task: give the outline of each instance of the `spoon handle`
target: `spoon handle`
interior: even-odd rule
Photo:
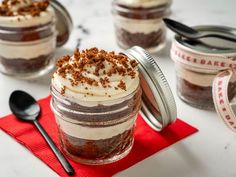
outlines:
[[[71,176],[72,175],[74,174],[74,170],[73,168],[66,159],[63,155],[59,149],[54,143],[47,133],[38,121],[39,120],[33,120],[34,124],[40,132],[52,150],[63,167],[67,173],[67,174]]]
[[[208,37],[206,36],[211,37],[215,37],[227,40],[234,42],[236,42],[236,35],[230,34],[222,34],[224,33],[220,34],[207,34],[206,32],[205,36]]]

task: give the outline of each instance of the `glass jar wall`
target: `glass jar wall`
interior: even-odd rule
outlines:
[[[165,44],[166,32],[165,26],[162,21],[162,18],[168,16],[170,12],[170,8],[171,1],[167,0],[156,1],[152,0],[143,2],[143,1],[134,1],[114,0],[112,10],[114,18],[114,22],[116,38],[118,44],[121,48],[126,49],[136,45],[142,47],[151,52],[157,51],[164,47]]]

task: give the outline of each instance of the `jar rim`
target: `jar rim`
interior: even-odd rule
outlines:
[[[170,13],[170,7],[171,3],[168,3],[152,7],[142,7],[144,8],[136,7],[129,7],[124,5],[118,4],[113,1],[112,6],[112,11],[113,15],[116,14],[118,14],[127,18],[136,19],[153,19],[160,18],[164,16],[168,16]]]
[[[174,40],[175,44],[176,42],[178,46],[186,50],[187,50],[198,53],[205,54],[214,54],[225,55],[232,54],[236,55],[236,49],[235,44],[234,46],[235,48],[228,48],[217,46],[212,46],[206,42],[203,38],[203,42],[199,41],[195,41],[189,40],[178,35],[175,35]],[[236,35],[236,28],[234,28],[226,26],[208,25],[203,25],[199,26],[193,26],[192,28],[202,32],[210,32],[227,33],[231,33],[229,34],[235,33]],[[225,41],[224,46],[231,43],[230,41],[224,40]]]

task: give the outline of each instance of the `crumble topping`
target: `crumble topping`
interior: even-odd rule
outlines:
[[[0,5],[0,15],[3,16],[17,16],[21,15],[22,16],[26,15],[39,16],[42,11],[46,11],[46,10],[49,5],[49,0],[34,1],[32,0],[3,0],[1,4]]]
[[[75,49],[73,56],[67,55],[59,59],[57,63],[57,69],[56,73],[63,78],[68,78],[72,86],[76,86],[80,84],[87,84],[93,86],[101,86],[104,88],[111,88],[110,81],[110,77],[117,74],[121,76],[127,76],[134,80],[137,72],[137,66],[138,64],[136,60],[130,60],[126,55],[119,53],[118,55],[114,52],[108,52],[104,50],[100,50],[97,48],[93,48],[84,50]],[[126,86],[125,82],[121,79],[118,84],[113,88],[116,90],[121,89],[126,91]],[[86,75],[94,75],[100,78],[96,80]],[[107,64],[110,67],[105,68]],[[84,88],[87,90],[89,87]],[[90,68],[94,68],[91,71]],[[107,96],[110,97],[110,95]]]

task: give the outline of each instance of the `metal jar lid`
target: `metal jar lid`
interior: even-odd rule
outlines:
[[[141,86],[143,91],[142,98],[143,104],[140,112],[143,118],[147,123],[150,127],[157,131],[161,130],[171,123],[175,121],[177,116],[177,111],[175,101],[173,95],[167,82],[162,72],[158,66],[156,62],[145,50],[140,47],[136,46],[124,52],[128,57],[132,59],[136,59],[139,63],[140,79]]]
[[[55,12],[57,20],[56,24],[56,28],[58,32],[57,37],[57,47],[60,47],[64,45],[68,40],[73,27],[73,23],[71,17],[69,13],[66,9],[61,3],[56,0],[50,0],[50,4],[53,8]]]
[[[176,35],[175,37],[175,41],[180,45],[186,49],[190,50],[204,54],[220,54],[235,53],[236,51],[236,47],[235,42],[230,41],[213,37],[203,38],[200,40],[193,41],[179,36],[180,35]],[[203,25],[205,26],[198,26],[192,27],[195,29],[201,32],[205,33],[226,34],[236,35],[236,28],[229,27],[223,26]]]

